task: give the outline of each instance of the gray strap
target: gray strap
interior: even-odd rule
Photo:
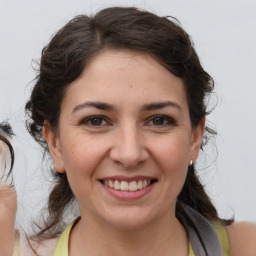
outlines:
[[[218,237],[213,227],[212,226],[204,217],[194,210],[186,205],[181,203],[182,206],[187,218],[188,218],[188,233],[195,256],[223,256],[220,242]]]

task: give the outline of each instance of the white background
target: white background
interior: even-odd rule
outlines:
[[[192,37],[197,51],[205,69],[212,75],[216,83],[216,94],[218,98],[218,105],[208,119],[215,125],[219,134],[216,140],[218,155],[216,160],[216,151],[215,147],[208,148],[207,157],[202,156],[200,166],[200,175],[216,205],[222,217],[229,217],[234,214],[236,220],[243,220],[256,221],[256,54],[256,1],[235,0],[229,1],[212,1],[208,0],[194,1],[169,0],[145,1],[136,0],[124,1],[84,1],[24,1],[0,0],[0,122],[8,118],[14,129],[16,136],[13,140],[16,153],[15,174],[15,182],[19,201],[18,220],[24,227],[31,216],[36,214],[42,205],[49,188],[46,163],[42,166],[41,158],[42,152],[26,132],[24,124],[24,106],[32,86],[35,73],[32,67],[32,59],[38,60],[42,49],[54,32],[74,16],[78,14],[90,14],[100,9],[114,5],[133,5],[156,13],[164,16],[169,15],[178,18],[185,29]]]

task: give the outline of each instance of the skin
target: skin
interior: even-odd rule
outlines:
[[[10,161],[10,156],[8,147],[6,143],[4,141],[0,140],[0,175],[2,176],[5,168],[6,166],[6,162],[7,164],[9,159]]]
[[[255,256],[256,254],[256,223],[240,222],[231,225],[227,227],[228,234],[230,246],[230,255],[233,256],[238,256],[242,255],[251,256]]]
[[[14,238],[14,234],[15,226],[14,228],[16,209],[16,195],[15,190],[11,187],[1,182],[0,179],[0,225],[1,229],[0,236],[0,256],[4,256],[11,255],[13,250]],[[4,142],[0,140],[0,164],[1,176],[6,165],[6,161],[10,160],[10,156],[8,146]]]
[[[13,250],[15,225],[14,227],[15,220],[16,208],[16,194],[14,189],[2,183],[0,183],[0,222],[1,230],[2,230],[0,234],[0,246],[1,250],[0,255],[3,256],[11,255]]]
[[[66,172],[70,185],[79,203],[81,219],[71,232],[69,255],[167,255],[170,251],[176,255],[188,255],[188,243],[186,234],[184,229],[175,216],[175,205],[176,199],[184,183],[190,160],[196,161],[204,130],[204,120],[195,128],[191,127],[185,89],[182,80],[172,74],[150,56],[136,52],[135,51],[106,51],[95,57],[89,64],[81,77],[72,83],[68,88],[62,103],[58,131],[53,129],[45,122],[44,133],[57,171],[62,173]],[[100,180],[117,175],[127,178],[140,176],[151,177],[157,180],[148,194],[136,200],[123,200],[113,197],[104,187]],[[95,102],[105,103],[109,105],[108,109],[100,109],[99,104],[95,107]]]

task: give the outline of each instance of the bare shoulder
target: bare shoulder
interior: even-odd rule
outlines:
[[[255,256],[256,254],[256,223],[242,222],[236,222],[227,227],[228,237],[229,237],[230,249],[230,256],[241,256],[239,255],[248,256]]]

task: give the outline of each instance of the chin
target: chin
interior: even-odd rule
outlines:
[[[127,217],[124,219],[120,219],[122,220],[117,219],[109,221],[108,224],[110,224],[112,228],[114,228],[121,231],[135,231],[141,229],[146,226],[148,225],[148,223],[147,221],[138,219],[132,218],[128,219]]]
[[[144,210],[142,213],[141,208],[139,211],[134,209],[127,209],[129,210],[116,211],[112,211],[111,215],[110,216],[106,216],[105,220],[110,226],[119,230],[128,231],[135,231],[139,229],[144,229],[142,228],[147,227],[155,222],[158,222],[156,221],[162,217],[158,217],[151,213],[153,212],[146,213]]]

